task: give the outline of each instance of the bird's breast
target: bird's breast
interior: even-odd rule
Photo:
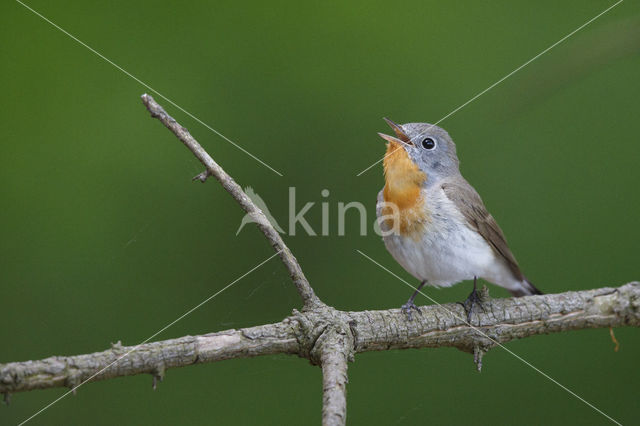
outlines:
[[[383,199],[385,203],[381,211],[386,227],[393,229],[399,234],[406,237],[410,237],[417,240],[421,237],[429,220],[429,213],[422,189],[427,176],[409,157],[404,148],[396,143],[390,142],[387,146],[387,153],[384,160],[385,184],[383,191]]]

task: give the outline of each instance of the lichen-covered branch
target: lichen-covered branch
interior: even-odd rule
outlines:
[[[640,283],[633,282],[617,288],[607,288],[518,298],[492,299],[484,304],[485,312],[473,317],[471,326],[467,325],[463,308],[456,304],[422,306],[411,322],[400,309],[356,312],[343,312],[324,306],[300,312],[296,311],[282,322],[236,330],[230,330],[198,336],[189,336],[131,347],[116,345],[104,352],[66,357],[52,357],[41,360],[0,364],[0,394],[55,387],[73,387],[102,370],[92,381],[137,374],[149,374],[160,379],[166,369],[234,358],[273,354],[292,354],[309,359],[323,368],[324,407],[323,418],[327,424],[342,424],[346,415],[346,360],[351,361],[354,353],[393,349],[454,347],[473,354],[478,358],[496,344],[535,335],[590,328],[640,326]]]
[[[250,215],[269,242],[276,251],[287,269],[306,308],[310,308],[322,304],[315,294],[304,274],[297,260],[263,212],[258,208],[231,176],[226,173],[212,158],[188,131],[172,117],[148,94],[142,94],[141,99],[151,116],[161,121],[193,154],[205,167],[206,171],[193,178],[204,182],[208,176],[214,176],[223,187],[240,205],[245,212]]]

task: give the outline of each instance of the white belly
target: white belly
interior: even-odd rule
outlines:
[[[463,280],[472,280],[475,276],[505,287],[511,287],[517,282],[508,268],[497,256],[493,249],[481,235],[466,226],[466,220],[449,199],[441,192],[434,194],[425,194],[425,203],[430,206],[431,216],[423,236],[417,239],[395,234],[383,237],[386,247],[395,259],[412,275],[421,281],[426,280],[428,285],[447,287]]]

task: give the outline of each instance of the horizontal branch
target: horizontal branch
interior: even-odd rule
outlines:
[[[91,381],[138,374],[149,374],[161,379],[166,369],[222,360],[273,354],[296,354],[323,366],[336,366],[325,378],[340,387],[346,384],[346,366],[342,367],[342,357],[350,359],[353,353],[393,349],[454,347],[480,356],[496,344],[535,335],[589,328],[640,326],[640,283],[633,282],[617,288],[607,288],[518,298],[490,299],[483,304],[485,312],[472,316],[473,327],[467,324],[463,308],[456,304],[437,305],[419,307],[421,313],[409,321],[400,309],[356,312],[344,312],[325,306],[298,312],[279,323],[195,336],[189,336],[131,347],[116,345],[104,352],[66,357],[58,356],[41,360],[0,364],[0,394],[56,387],[73,387],[93,376]],[[343,415],[338,396],[338,409],[331,412],[339,416]],[[336,339],[341,339],[339,351],[334,350]]]
[[[514,298],[491,299],[483,303],[484,313],[472,317],[470,326],[466,321],[466,314],[463,307],[458,304],[450,304],[420,307],[420,315],[414,315],[414,321],[407,322],[401,310],[373,311],[349,313],[352,320],[356,352],[378,351],[391,349],[454,347],[470,353],[477,353],[478,349],[485,351],[497,344],[535,335],[554,333],[579,329],[631,326],[640,327],[640,282],[632,282],[619,287]]]
[[[166,369],[235,358],[244,358],[271,354],[296,353],[299,346],[292,331],[292,326],[287,320],[283,322],[236,330],[230,330],[196,336],[186,336],[179,338],[127,347],[117,343],[106,351],[74,356],[55,356],[41,360],[0,364],[0,393],[8,393],[57,387],[73,388],[87,380],[96,381],[117,377],[141,374],[151,374],[154,378],[154,387],[157,379],[162,380]]]
[[[164,124],[193,154],[204,166],[207,170],[194,178],[203,182],[210,176],[214,177],[252,219],[278,254],[281,260],[289,272],[291,278],[306,308],[310,308],[322,304],[315,294],[303,272],[297,260],[283,240],[278,232],[263,213],[246,194],[230,175],[223,170],[189,132],[172,117],[148,94],[143,94],[141,98],[143,103],[152,116]]]

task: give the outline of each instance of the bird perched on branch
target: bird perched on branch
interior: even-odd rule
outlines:
[[[441,128],[427,123],[411,123],[399,125],[385,118],[395,133],[395,137],[379,133],[388,143],[383,163],[384,167],[385,185],[378,195],[377,214],[385,245],[395,260],[421,283],[403,307],[410,320],[416,294],[427,284],[438,287],[448,287],[464,280],[474,280],[473,290],[464,304],[469,322],[473,310],[479,299],[477,291],[477,277],[507,289],[515,296],[542,294],[523,275],[514,256],[508,246],[502,231],[483,203],[479,195],[460,173],[455,144],[447,132]]]

